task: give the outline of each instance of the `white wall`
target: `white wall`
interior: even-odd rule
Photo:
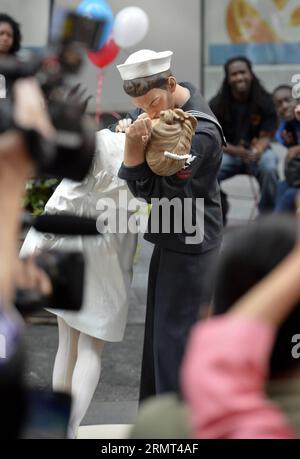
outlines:
[[[153,49],[157,51],[170,50],[174,51],[172,70],[179,81],[187,80],[198,86],[200,85],[200,0],[135,0],[131,1],[125,0],[107,0],[113,11],[114,15],[123,8],[127,6],[140,6],[148,15],[150,24],[148,33],[144,40],[134,48],[127,51],[131,53],[144,48]],[[115,65],[125,61],[126,53],[122,50],[118,57],[110,66],[106,67],[101,100],[101,111],[126,111],[132,109],[129,99],[123,92],[121,79]],[[97,85],[97,69],[88,60],[79,78],[92,94],[96,95]],[[56,5],[74,8],[81,2],[74,0],[56,0]],[[94,110],[95,98],[89,104],[90,110]]]

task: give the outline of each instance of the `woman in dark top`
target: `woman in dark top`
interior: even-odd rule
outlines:
[[[0,58],[9,55],[13,55],[19,51],[21,43],[21,36],[19,24],[11,17],[3,13],[0,13]]]

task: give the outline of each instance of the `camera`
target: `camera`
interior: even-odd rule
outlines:
[[[42,177],[48,177],[67,178],[79,181],[83,180],[90,169],[93,159],[95,147],[95,126],[88,117],[83,114],[83,104],[74,98],[63,100],[67,92],[66,77],[78,73],[82,65],[84,48],[95,50],[102,37],[104,22],[81,16],[73,12],[68,12],[60,17],[59,26],[57,23],[52,47],[42,54],[26,53],[20,57],[7,57],[0,59],[0,74],[4,76],[8,90],[8,97],[0,100],[0,134],[12,128],[21,130],[37,168],[37,176]],[[51,120],[57,132],[55,141],[51,143],[34,130],[25,130],[15,125],[13,118],[13,98],[10,90],[17,79],[31,76],[35,76],[39,83],[46,99]]]
[[[52,250],[50,251],[45,251],[35,257],[35,264],[44,271],[50,279],[53,293],[49,296],[43,296],[37,290],[23,289],[17,289],[14,303],[17,310],[24,316],[43,308],[62,309],[66,310],[79,311],[82,304],[84,288],[84,258],[82,253],[78,252],[65,252]]]

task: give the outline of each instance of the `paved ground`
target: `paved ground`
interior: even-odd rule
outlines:
[[[140,251],[134,272],[134,278],[128,322],[124,341],[120,343],[108,344],[103,355],[103,365],[101,381],[99,385],[83,424],[125,424],[133,422],[136,413],[142,348],[143,330],[148,266],[151,252],[151,245],[143,241],[140,247]],[[28,360],[27,364],[26,377],[29,384],[44,388],[51,388],[51,374],[57,343],[57,327],[52,325],[35,325],[28,327],[26,335],[26,343]],[[239,176],[224,183],[224,189],[229,192],[231,206],[229,216],[229,231],[231,226],[239,224],[245,224],[253,214],[253,195],[248,177]]]

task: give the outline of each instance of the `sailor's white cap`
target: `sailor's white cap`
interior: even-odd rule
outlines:
[[[170,51],[156,52],[148,49],[138,51],[132,54],[126,59],[125,63],[117,66],[121,76],[122,80],[132,80],[138,78],[146,77],[150,76],[169,70],[171,65],[171,58],[174,52]]]

